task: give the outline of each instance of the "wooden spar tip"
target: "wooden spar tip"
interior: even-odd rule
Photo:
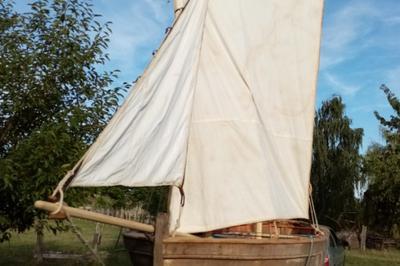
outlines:
[[[154,233],[154,226],[124,219],[111,216],[89,211],[77,208],[67,206],[63,206],[61,210],[73,217],[80,218],[93,221],[98,222],[114,225],[131,229],[149,233]],[[59,203],[54,203],[43,201],[36,201],[34,204],[35,207],[39,209],[45,210],[49,212],[53,212],[58,209]]]
[[[107,215],[85,210],[64,205],[61,210],[62,211],[72,217],[74,217],[88,220],[103,223],[122,227],[143,232],[150,233],[154,233],[154,226],[152,225],[142,223],[128,220]],[[55,203],[44,201],[39,200],[34,203],[35,208],[44,210],[49,212],[53,212],[58,209],[60,203]],[[176,236],[187,237],[195,237],[194,235],[185,233],[177,233]]]

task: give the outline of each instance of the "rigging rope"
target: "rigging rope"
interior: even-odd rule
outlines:
[[[314,242],[314,238],[315,237],[311,236],[311,241],[310,246],[309,253],[307,257],[306,264],[304,265],[308,266],[311,260],[310,260],[312,256],[313,246]]]
[[[319,227],[318,219],[316,213],[314,204],[312,194],[312,186],[310,183],[309,188],[309,202],[310,212],[311,216],[312,224],[314,228],[317,232],[322,232]]]
[[[67,212],[66,213],[67,221],[70,223],[72,230],[76,235],[81,242],[87,247],[96,259],[101,265],[105,266],[104,262],[101,259],[97,253],[89,244],[84,238],[83,236],[77,228],[77,226],[73,223],[71,218]]]

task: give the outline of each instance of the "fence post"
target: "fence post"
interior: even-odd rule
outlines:
[[[361,237],[361,241],[360,245],[361,251],[365,251],[366,247],[366,242],[367,230],[367,226],[362,225],[364,226],[362,226]]]

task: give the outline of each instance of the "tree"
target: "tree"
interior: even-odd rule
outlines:
[[[386,94],[388,102],[393,109],[395,114],[388,119],[383,118],[379,113],[375,111],[375,115],[382,127],[382,131],[386,144],[384,145],[374,144],[370,146],[365,156],[364,165],[364,170],[367,177],[369,185],[367,190],[364,195],[364,217],[365,221],[371,228],[389,235],[395,233],[391,230],[400,224],[400,100],[383,84],[380,89]]]
[[[313,197],[317,214],[321,222],[336,227],[335,223],[344,212],[354,211],[356,208],[356,202],[354,194],[356,184],[360,179],[361,157],[359,153],[359,149],[362,142],[363,130],[360,128],[351,128],[352,120],[345,115],[345,106],[340,97],[336,96],[328,100],[323,102],[319,110],[316,112],[314,133],[311,178]]]
[[[106,72],[99,72],[97,67],[103,65],[109,58],[105,52],[111,31],[108,23],[103,24],[97,21],[98,15],[93,12],[88,1],[72,0],[37,0],[30,4],[31,12],[21,13],[14,11],[13,1],[0,0],[0,203],[0,240],[8,239],[12,230],[22,232],[31,226],[35,217],[41,214],[32,207],[34,200],[46,198],[66,171],[76,162],[105,125],[115,111],[126,86],[114,88],[110,86],[116,75],[116,71]],[[84,199],[81,191],[79,196],[74,199]],[[71,199],[75,193],[68,193]]]

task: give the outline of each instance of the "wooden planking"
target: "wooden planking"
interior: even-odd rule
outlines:
[[[289,246],[267,245],[252,245],[220,244],[189,244],[179,245],[169,244],[164,246],[164,258],[205,258],[210,257],[224,259],[233,258],[238,259],[249,260],[258,258],[260,259],[283,258],[294,258],[307,257],[310,252],[311,245],[295,245]],[[312,248],[311,254],[317,254],[322,252],[321,250],[324,245],[320,245],[314,244]]]
[[[267,245],[273,245],[278,244],[282,245],[303,244],[307,244],[311,243],[310,238],[308,237],[303,237],[299,236],[295,239],[287,238],[265,238],[261,239],[235,238],[211,238],[213,237],[206,238],[196,237],[198,238],[190,237],[170,237],[164,240],[164,243],[205,243],[209,244],[218,243],[224,243],[256,245],[264,244]],[[318,236],[314,238],[314,243],[317,243],[326,241],[326,236]]]
[[[327,243],[325,236],[321,236],[314,239],[312,242],[310,238],[293,240],[283,239],[217,239],[213,238],[199,239],[175,238],[169,238],[164,240],[164,249],[163,253],[164,259],[164,265],[178,266],[183,265],[190,265],[194,266],[201,265],[210,265],[214,266],[225,265],[297,265],[305,265],[308,260],[308,265],[322,265]]]
[[[302,265],[314,266],[321,265],[325,256],[327,240],[327,236],[320,235],[312,239],[308,237],[299,237],[296,239],[231,239],[175,237],[168,237],[163,240],[161,249],[155,240],[139,235],[132,235],[130,240],[137,243],[128,247],[135,265],[149,265],[178,266],[185,265],[196,266],[200,265],[209,266],[231,265],[236,266],[271,265],[286,265],[293,266]],[[147,247],[145,254],[141,251],[147,242],[155,244],[154,249],[154,257],[159,256],[160,248],[162,251],[162,261],[160,262],[159,258],[153,260],[153,250],[152,245]],[[158,228],[162,228],[158,221],[156,227],[156,237],[160,239],[158,235],[163,235],[163,233],[158,233]]]
[[[188,266],[186,265],[195,266],[265,266],[284,266],[282,265],[289,266],[306,266],[304,265],[313,266],[318,266],[322,265],[322,257],[312,257],[308,263],[306,259],[302,258],[301,259],[283,260],[278,260],[274,259],[268,260],[251,260],[253,261],[245,260],[241,260],[229,259],[225,260],[211,259],[212,258],[199,260],[195,259],[183,259],[179,260],[175,259],[168,259],[164,260],[164,266]]]

